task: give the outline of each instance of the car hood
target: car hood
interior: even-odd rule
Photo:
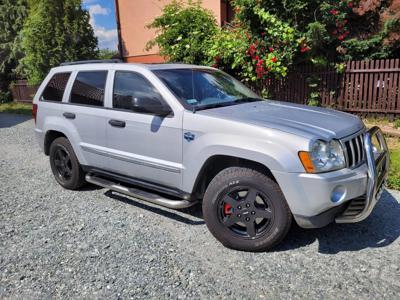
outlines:
[[[225,119],[263,127],[276,129],[309,138],[321,138],[327,140],[334,138],[339,139],[352,134],[364,128],[364,125],[359,117],[350,114],[328,109],[284,102],[266,100],[266,101],[253,102],[199,111],[197,113],[213,117]]]

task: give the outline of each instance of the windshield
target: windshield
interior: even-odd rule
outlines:
[[[253,92],[238,81],[232,77],[220,71],[203,69],[170,69],[166,70],[156,70],[154,72],[167,86],[175,95],[185,108],[198,110],[233,105],[246,102],[261,101],[258,95]]]

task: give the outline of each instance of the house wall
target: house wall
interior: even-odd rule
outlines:
[[[161,62],[165,61],[162,57],[158,55],[159,50],[156,46],[149,51],[144,50],[148,41],[155,37],[155,30],[146,28],[147,24],[151,23],[154,18],[160,15],[163,7],[167,4],[171,2],[171,0],[116,0],[116,5],[118,5],[117,13],[119,18],[121,45],[122,43],[122,51],[124,59],[128,62],[153,63]],[[221,0],[203,0],[202,2],[204,7],[211,10],[214,14],[220,26],[221,24]]]

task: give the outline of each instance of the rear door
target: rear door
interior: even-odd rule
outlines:
[[[144,97],[156,98],[168,105],[155,83],[140,73],[132,71],[117,71],[114,76],[111,103],[112,108],[107,117],[107,141],[109,156],[109,167],[112,171],[138,179],[170,187],[180,188],[182,176],[182,114],[175,111],[173,116],[161,117],[139,111],[131,106],[135,98]]]
[[[108,70],[85,70],[76,72],[75,71],[72,86],[70,86],[70,95],[66,105],[64,105],[63,117],[74,126],[77,142],[83,155],[83,161],[81,164],[92,167],[103,169],[107,169],[106,136],[106,125],[107,111],[104,107],[104,101],[108,74]]]

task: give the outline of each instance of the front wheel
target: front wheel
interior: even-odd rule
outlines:
[[[236,167],[232,167],[224,170],[217,174],[208,187],[204,196],[203,203],[203,213],[206,224],[210,231],[221,243],[230,248],[246,251],[265,251],[277,245],[286,235],[291,226],[292,216],[286,201],[277,183],[263,174],[252,169]]]

